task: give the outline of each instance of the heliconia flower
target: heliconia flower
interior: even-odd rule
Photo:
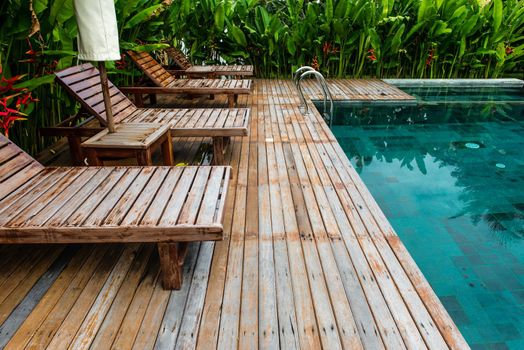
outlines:
[[[372,48],[367,51],[370,55],[366,57],[372,61],[376,61],[377,59],[377,57],[375,55],[375,50]]]
[[[24,75],[18,75],[7,79],[4,77],[1,78],[0,83],[0,93],[6,92],[9,91],[20,91],[21,89],[14,88],[13,85],[19,80],[23,78],[26,74],[22,74]]]
[[[0,112],[0,126],[3,130],[4,135],[9,138],[9,130],[12,125],[15,121],[25,120],[28,119],[21,116],[12,114],[8,112]]]
[[[426,66],[430,66],[434,58],[434,49],[430,49],[428,55],[428,56],[425,62]]]
[[[315,69],[315,70],[319,70],[320,67],[319,64],[317,56],[314,56],[311,64],[311,67]]]
[[[31,92],[28,92],[22,96],[17,98],[16,107],[19,108],[21,107],[19,106],[26,106],[30,103],[37,102],[40,100],[33,98]]]
[[[125,55],[123,54],[121,54],[121,59],[115,62],[115,65],[117,69],[121,70],[125,70],[127,66],[127,63],[125,59]]]
[[[322,50],[325,56],[326,55],[331,51],[331,44],[329,42],[325,42],[323,46]]]

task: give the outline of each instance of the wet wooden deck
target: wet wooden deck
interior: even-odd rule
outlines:
[[[226,349],[241,348],[379,349],[468,348],[467,344],[353,168],[329,129],[316,111],[308,116],[301,116],[291,81],[256,80],[253,95],[240,99],[240,105],[252,107],[250,137],[234,138],[226,156],[234,171],[226,211],[225,228],[227,237],[224,241],[192,244],[186,261],[183,288],[179,291],[165,291],[160,287],[158,254],[152,244],[41,246],[0,246],[0,348],[12,349],[111,348],[161,349],[180,348]],[[345,80],[332,83],[336,98],[411,98],[401,92],[378,81],[369,82]],[[209,161],[203,155],[209,140],[193,139],[175,141],[175,155],[179,161],[196,163]],[[199,99],[185,104],[217,106],[225,100],[204,101]],[[320,92],[308,85],[308,92],[314,96]]]

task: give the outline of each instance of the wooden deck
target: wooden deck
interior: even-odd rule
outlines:
[[[305,117],[299,113],[298,100],[291,81],[257,80],[252,95],[239,98],[240,105],[252,107],[249,138],[234,137],[225,159],[234,167],[226,210],[225,241],[190,244],[182,290],[172,292],[161,289],[158,257],[152,244],[55,246],[46,245],[0,246],[0,348],[12,349],[111,348],[161,349],[180,348],[225,349],[242,348],[318,348],[465,349],[467,344],[344,154],[336,140],[317,112]],[[338,98],[393,96],[410,97],[377,81],[371,82],[345,80],[336,82]],[[209,141],[190,137],[174,143],[177,161],[196,163],[209,160],[202,153]],[[212,105],[224,102],[198,99],[184,105]]]

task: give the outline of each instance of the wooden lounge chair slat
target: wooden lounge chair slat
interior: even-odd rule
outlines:
[[[66,204],[55,213],[54,217],[50,219],[47,223],[49,225],[54,225],[59,226],[63,225],[66,220],[91,196],[96,189],[108,176],[111,172],[111,168],[102,168],[97,170],[95,174],[91,176],[90,180],[83,186],[74,195]]]
[[[159,225],[176,225],[178,222],[180,213],[184,204],[187,200],[187,196],[171,196],[171,197],[165,209],[165,213],[159,222]],[[175,190],[177,192],[184,193],[188,194],[191,187],[197,171],[197,168],[187,168],[181,176],[179,181]]]
[[[15,217],[11,217],[9,221],[4,223],[12,227],[17,227],[19,226],[37,214],[46,205],[53,200],[55,196],[59,195],[81,174],[85,171],[85,169],[77,168],[68,169],[67,176],[62,177],[60,180],[50,186],[48,190],[40,194],[35,198],[32,194],[28,194],[32,199],[28,206],[25,206],[22,212],[18,213]]]
[[[93,210],[103,201],[110,189],[114,187],[121,177],[125,174],[126,170],[125,168],[114,168],[110,174],[100,184],[94,192],[89,198],[89,200],[85,202],[66,219],[62,226],[72,227],[81,226],[83,222],[87,219]]]
[[[41,226],[44,224],[58,211],[77,193],[84,187],[97,172],[97,169],[87,169],[77,177],[73,179],[69,185],[59,192],[55,193],[53,197],[47,198],[45,199],[45,203],[41,203],[41,208],[36,215],[33,216],[20,223],[21,226]],[[13,222],[12,226],[17,226]]]
[[[27,193],[40,186],[47,177],[52,175],[56,170],[52,168],[43,169],[41,165],[39,168],[39,172],[32,177],[30,176],[25,178],[25,182],[16,187],[11,188],[11,190],[3,192],[4,193],[0,199],[4,205],[4,207],[0,207],[0,214],[4,211],[8,209],[17,201]],[[20,175],[25,175],[23,171],[13,176],[14,177]]]
[[[27,181],[40,173],[43,167],[39,164],[31,163],[20,172],[16,173],[12,175],[7,179],[0,183],[0,201],[5,196],[9,195],[11,190],[16,189]],[[1,212],[2,207],[0,211]]]
[[[197,224],[206,222],[213,221],[215,217],[217,209],[215,205],[218,201],[220,195],[220,191],[221,185],[224,180],[224,169],[215,168],[211,170],[210,179],[207,184],[202,201],[201,207],[198,213],[198,217],[196,219]]]
[[[156,225],[159,221],[169,200],[172,195],[176,195],[174,189],[178,182],[182,174],[183,170],[181,167],[170,169],[170,170],[161,186],[158,191],[158,193],[155,197],[141,221],[141,225]]]
[[[3,163],[19,154],[17,151],[17,147],[12,144],[8,144],[1,148],[0,149],[0,163]]]
[[[57,183],[64,178],[65,178],[68,172],[64,171],[65,172],[57,172],[51,174],[43,180],[40,184],[25,195],[17,196],[16,201],[10,203],[8,210],[2,213],[0,217],[0,226],[6,223],[27,207],[37,200],[40,196]]]
[[[198,214],[200,207],[202,204],[202,200],[206,187],[207,182],[210,175],[210,167],[201,167],[198,171],[191,189],[189,193],[187,201],[182,209],[178,222],[178,224],[191,224],[195,223],[196,218]]]
[[[129,187],[125,194],[120,198],[111,211],[107,216],[104,221],[102,225],[107,226],[118,226],[121,222],[124,217],[129,211],[141,193],[148,184],[154,173],[156,169],[148,167],[143,169],[140,174],[135,180]]]
[[[139,224],[144,214],[147,210],[153,199],[158,190],[164,181],[169,171],[167,168],[162,167],[157,169],[151,178],[150,183],[141,193],[120,224],[123,225],[130,226]]]
[[[122,196],[126,193],[129,187],[141,172],[141,168],[133,168],[126,171],[126,172],[115,184],[111,190],[97,206],[95,210],[89,215],[83,223],[83,226],[100,226],[107,216],[118,202]]]
[[[0,183],[4,182],[5,181],[10,177],[20,170],[22,169],[31,163],[31,160],[23,157],[16,157],[4,162],[4,166],[0,169]]]

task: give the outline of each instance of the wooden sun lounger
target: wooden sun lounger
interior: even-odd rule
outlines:
[[[44,167],[0,134],[0,244],[71,243],[134,243],[151,242],[158,244],[163,284],[166,289],[180,289],[182,280],[182,266],[188,241],[219,240],[223,238],[223,216],[231,168],[224,166],[200,167],[58,167],[52,168]]]
[[[128,51],[128,54],[142,72],[153,82],[156,87],[128,87],[120,89],[125,92],[134,94],[135,100],[141,103],[143,94],[176,94],[207,95],[224,94],[228,96],[228,105],[231,109],[237,101],[238,95],[243,94],[250,94],[252,89],[252,81],[247,79],[177,79],[171,74],[147,52],[140,52]]]
[[[164,50],[169,57],[188,77],[205,77],[212,78],[218,76],[234,76],[238,77],[243,76],[254,76],[254,70],[252,65],[194,65],[190,62],[182,51],[175,47],[170,47]]]
[[[231,109],[219,108],[180,109],[162,108],[139,108],[109,81],[112,109],[115,123],[133,122],[138,123],[150,122],[155,123],[169,123],[172,137],[211,137],[213,141],[214,164],[223,164],[223,153],[231,136],[247,136],[250,113],[250,108],[235,108]],[[95,117],[103,127],[107,124],[98,70],[90,64],[71,67],[56,73],[57,81],[79,102],[86,113]],[[92,136],[101,130],[100,128],[90,128],[86,130],[70,126],[41,129],[41,133],[48,135],[68,136],[72,157],[76,164],[81,164],[83,160],[82,151],[80,147],[81,137]]]

